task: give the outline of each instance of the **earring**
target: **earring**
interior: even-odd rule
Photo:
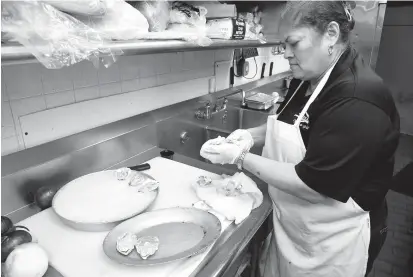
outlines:
[[[333,51],[333,47],[331,44],[328,48],[328,51],[329,55],[332,55]]]

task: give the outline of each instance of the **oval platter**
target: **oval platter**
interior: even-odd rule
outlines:
[[[119,181],[115,175],[115,170],[106,170],[85,175],[70,182],[61,188],[56,194],[53,199],[52,206],[59,218],[66,224],[76,229],[86,231],[110,231],[118,224],[145,211],[157,197],[159,188],[152,191],[143,193],[137,191],[136,187],[130,186],[126,180]],[[144,172],[138,172],[148,178],[155,180],[154,178]]]
[[[183,259],[201,253],[214,243],[221,233],[221,223],[217,217],[205,211],[194,208],[187,208],[175,207],[177,208],[162,209],[149,212],[143,213],[116,226],[106,237],[103,243],[103,249],[106,255],[111,259],[121,264],[132,266],[149,266],[163,264]],[[159,240],[159,248],[154,255],[150,256],[146,259],[142,259],[135,249],[129,255],[124,255],[118,252],[116,247],[118,238],[127,232],[137,235],[137,238],[145,236],[156,236]]]

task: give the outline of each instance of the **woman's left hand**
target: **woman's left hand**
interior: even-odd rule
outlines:
[[[210,140],[203,144],[201,149],[200,154],[203,158],[210,160],[213,164],[234,164],[241,154],[243,150],[240,146],[234,143],[227,143],[215,144],[214,141],[216,140]]]

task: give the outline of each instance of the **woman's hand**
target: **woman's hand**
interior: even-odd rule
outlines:
[[[247,150],[249,151],[252,147],[254,144],[254,140],[251,133],[247,130],[243,129],[238,129],[233,132],[227,137],[227,141],[245,141],[247,146]]]

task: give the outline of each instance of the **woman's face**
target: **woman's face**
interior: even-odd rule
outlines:
[[[331,63],[332,57],[328,52],[329,45],[334,45],[335,41],[333,42],[327,31],[326,34],[320,34],[314,28],[303,26],[305,27],[284,28],[283,33],[285,48],[284,58],[288,59],[293,76],[297,79],[306,80],[315,80],[318,78],[324,73]]]

